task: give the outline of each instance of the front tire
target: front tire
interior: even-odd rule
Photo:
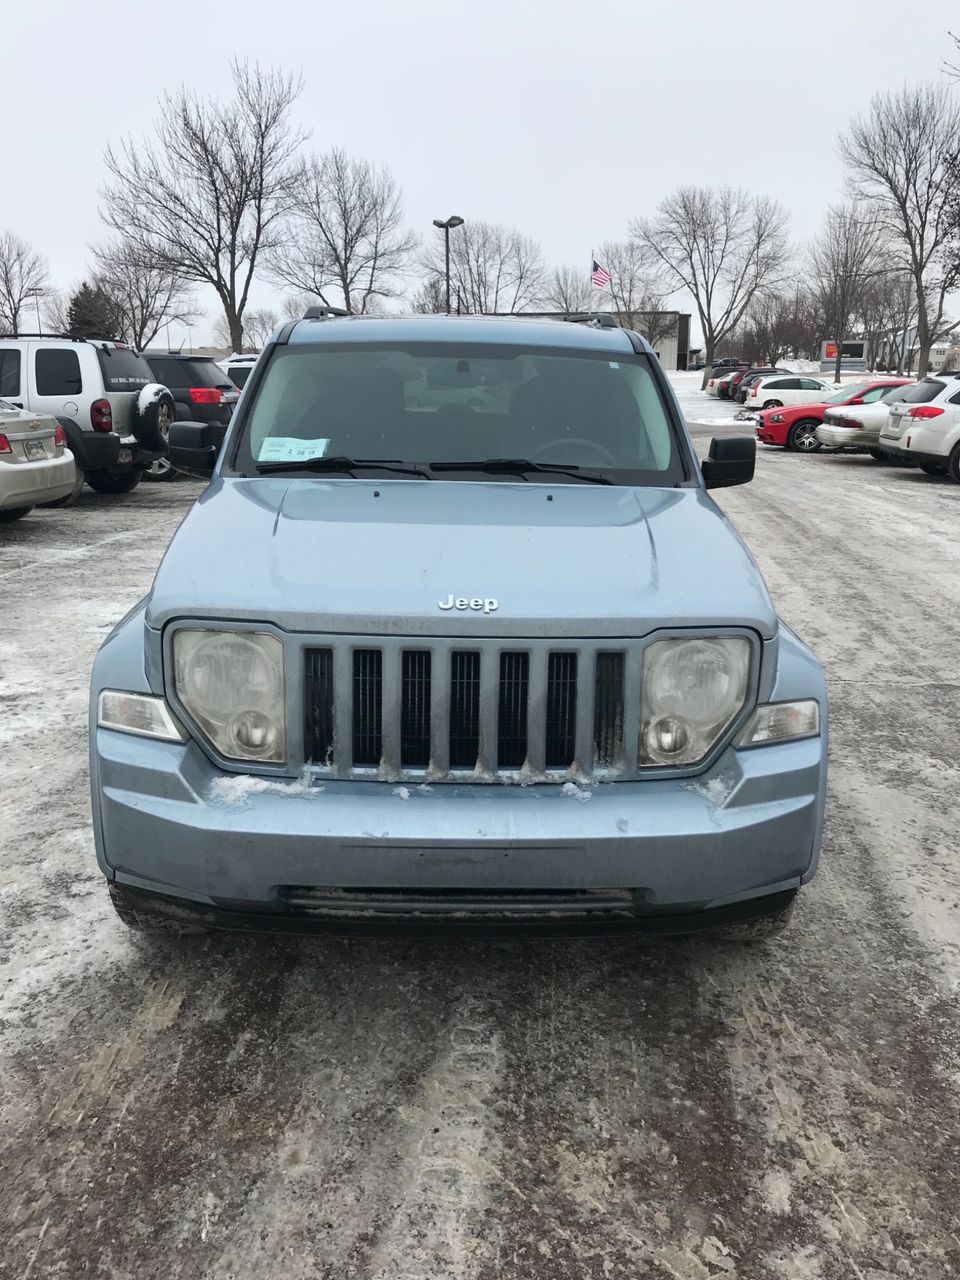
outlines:
[[[28,514],[34,507],[25,507],[23,508],[18,508],[0,509],[0,524],[16,522]]]
[[[792,425],[787,435],[787,449],[796,452],[811,452],[818,451],[822,448],[822,444],[816,437],[816,431],[818,423],[814,420],[800,420]]]
[[[98,493],[117,495],[129,493],[139,485],[142,475],[142,471],[136,470],[119,474],[101,471],[91,471],[86,476],[86,482]]]

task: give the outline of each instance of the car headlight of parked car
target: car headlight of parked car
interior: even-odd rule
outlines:
[[[654,642],[645,650],[640,735],[640,758],[643,765],[682,767],[701,762],[729,729],[743,709],[748,693],[752,649],[749,641],[743,636],[675,638]]]
[[[281,641],[268,633],[181,629],[173,637],[174,683],[177,697],[186,712],[219,753],[230,759],[281,763],[286,757],[284,651]]]
[[[779,413],[774,413],[770,416],[769,421],[771,423],[784,423],[784,414],[777,412]]]

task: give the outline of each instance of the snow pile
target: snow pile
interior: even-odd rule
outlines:
[[[212,802],[239,807],[248,807],[253,796],[263,794],[272,794],[288,796],[314,798],[326,789],[321,785],[314,785],[305,772],[297,780],[286,782],[264,777],[257,777],[250,775],[233,775],[215,779],[210,785],[208,797]]]
[[[404,786],[397,786],[393,788],[393,795],[404,801],[410,800],[410,791],[408,787]]]
[[[160,384],[152,383],[144,386],[138,394],[137,409],[138,416],[142,416],[163,396],[167,395],[167,389]]]
[[[561,789],[563,795],[575,798],[579,803],[587,803],[592,797],[592,792],[579,786],[573,782],[565,782]]]

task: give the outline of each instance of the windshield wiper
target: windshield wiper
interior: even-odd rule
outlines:
[[[584,482],[609,485],[615,482],[593,472],[584,472],[578,466],[571,464],[543,464],[521,458],[491,458],[479,460],[430,462],[429,465],[433,471],[477,471],[495,474],[517,474],[522,476],[528,472],[566,475]]]
[[[313,458],[257,463],[256,468],[257,472],[263,474],[292,471],[329,472],[342,472],[356,478],[353,474],[357,469],[376,469],[417,476],[427,479],[433,478],[427,471],[420,468],[402,465],[399,460],[355,459],[344,456],[325,456],[321,455]]]

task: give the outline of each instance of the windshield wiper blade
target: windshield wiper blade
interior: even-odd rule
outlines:
[[[528,472],[566,475],[584,482],[609,485],[614,482],[594,472],[586,472],[576,465],[570,464],[543,464],[521,458],[491,458],[479,460],[430,462],[429,465],[433,471],[477,471],[495,474],[517,474],[522,476]]]
[[[261,474],[302,470],[319,473],[328,472],[343,472],[356,479],[353,473],[359,469],[376,469],[416,476],[427,479],[434,478],[423,468],[402,465],[399,460],[355,459],[344,456],[327,456],[321,455],[313,458],[257,463],[256,471]]]

